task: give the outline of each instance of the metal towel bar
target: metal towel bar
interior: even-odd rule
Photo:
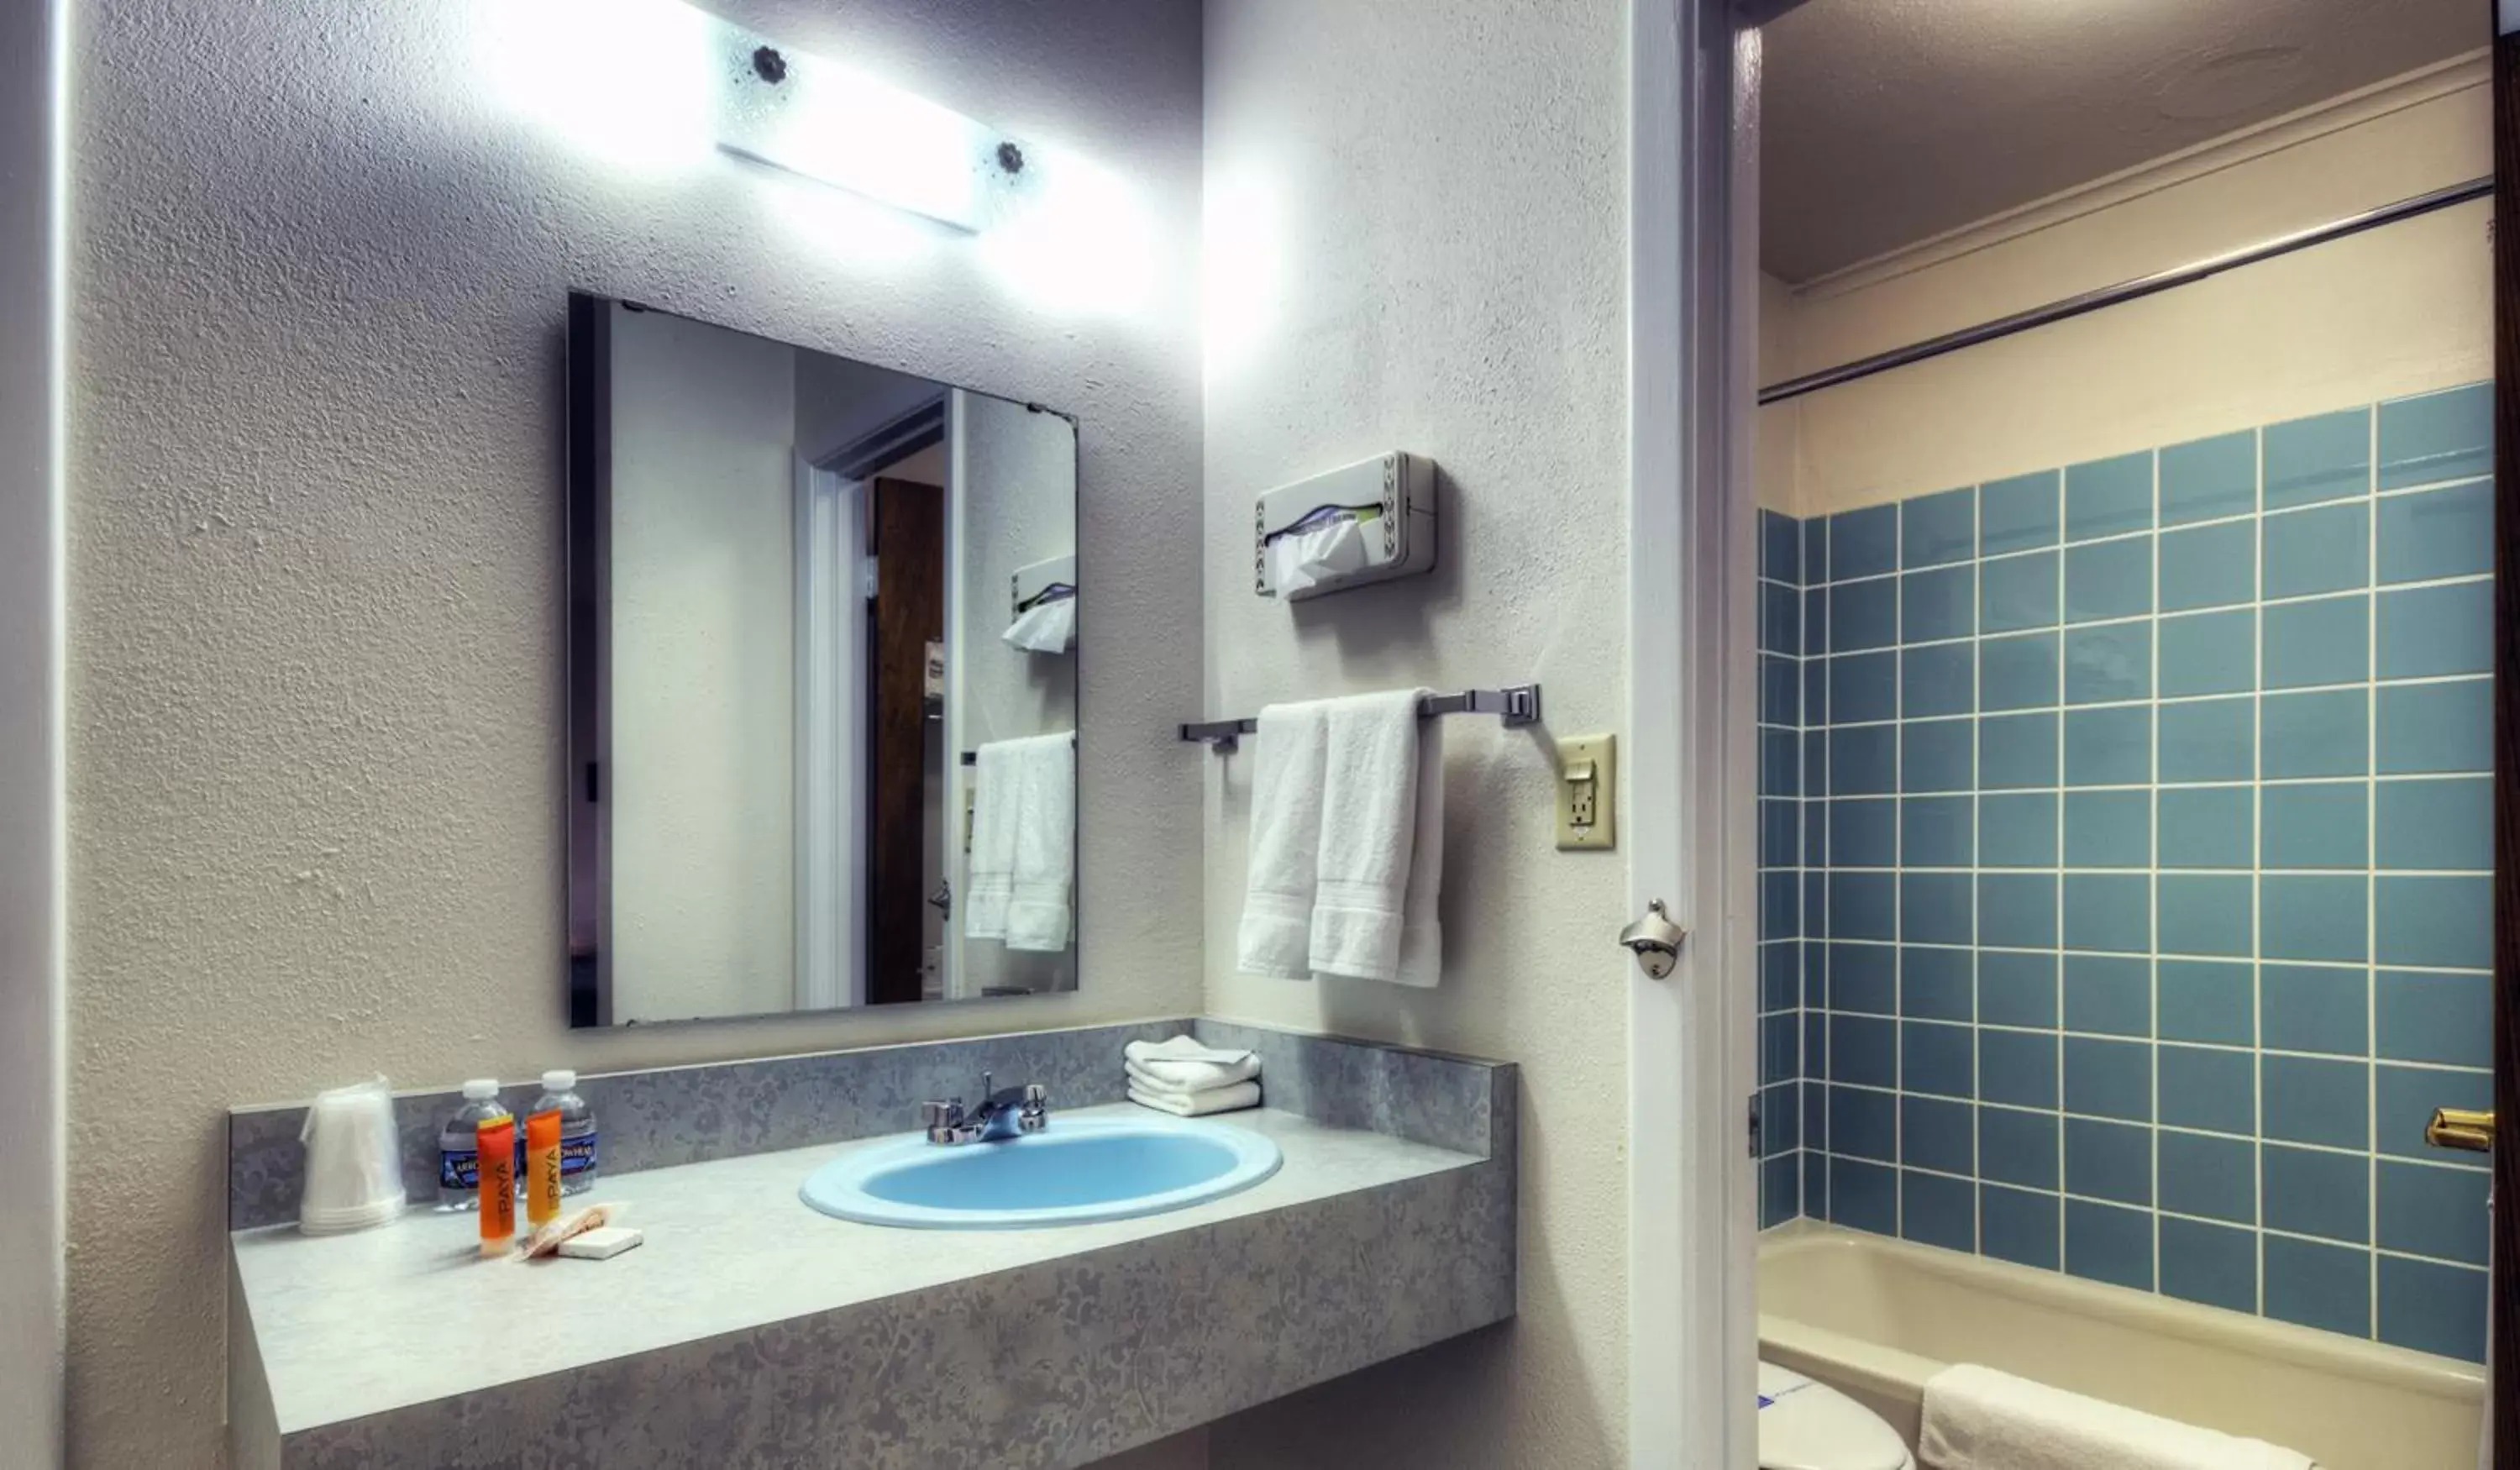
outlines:
[[[1488,690],[1471,689],[1456,693],[1430,694],[1420,698],[1418,713],[1423,718],[1462,713],[1496,714],[1508,728],[1537,724],[1542,716],[1542,690],[1538,683]],[[1179,737],[1185,741],[1206,742],[1219,754],[1236,750],[1240,736],[1258,732],[1256,717],[1237,720],[1181,724]]]

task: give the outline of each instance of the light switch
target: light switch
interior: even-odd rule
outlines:
[[[1605,735],[1558,739],[1557,848],[1563,851],[1615,848],[1615,735]]]

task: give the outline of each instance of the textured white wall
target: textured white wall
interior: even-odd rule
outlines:
[[[57,339],[57,32],[64,7],[40,2],[0,8],[0,186],[12,202],[0,215],[0,1463],[35,1470],[58,1463],[63,1382],[62,1082],[66,1062],[61,1018],[62,871],[60,543]]]
[[[1248,754],[1207,765],[1207,1001],[1220,1015],[1462,1049],[1524,1063],[1521,1296],[1517,1320],[1226,1421],[1210,1437],[1218,1467],[1370,1465],[1581,1470],[1624,1462],[1625,994],[1610,942],[1623,921],[1624,855],[1553,851],[1552,734],[1614,731],[1625,710],[1627,19],[1624,5],[1440,0],[1210,0],[1207,10],[1208,378],[1206,405],[1208,713],[1248,716],[1265,702],[1386,687],[1545,683],[1548,733],[1464,717],[1447,722],[1446,976],[1438,991],[1244,979],[1233,971],[1247,845]],[[1395,448],[1431,456],[1442,468],[1439,566],[1431,575],[1287,605],[1250,593],[1252,497],[1304,475]]]
[[[1179,1012],[1198,1002],[1198,767],[1169,729],[1199,696],[1198,569],[1183,517],[1199,469],[1196,285],[1200,16],[1177,1],[763,0],[721,7],[795,44],[874,69],[927,97],[1099,160],[1121,180],[1146,231],[1122,296],[1062,289],[1094,262],[1038,250],[1020,259],[720,156],[648,167],[587,150],[492,84],[507,21],[548,9],[494,0],[277,1],[201,9],[91,4],[77,11],[70,487],[71,694],[71,1434],[75,1463],[100,1470],[218,1464],[223,1383],[222,1110],[382,1071],[406,1086],[563,1065],[594,1069]],[[1085,674],[1087,861],[1118,898],[1084,914],[1087,984],[1073,997],[872,1014],[572,1035],[562,1012],[561,327],[569,287],[616,295],[1081,415],[1087,559],[1112,638]],[[586,76],[565,52],[521,54],[556,87]]]
[[[612,1017],[620,1023],[754,1015],[795,1005],[795,639],[797,359],[814,357],[782,343],[671,315],[612,307],[612,397],[610,746]]]

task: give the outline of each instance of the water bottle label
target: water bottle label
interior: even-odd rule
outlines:
[[[478,1156],[475,1150],[458,1150],[440,1149],[439,1183],[442,1188],[466,1191],[478,1191]]]
[[[563,1180],[596,1169],[598,1155],[598,1134],[592,1130],[578,1136],[562,1137],[561,1145],[561,1170]]]

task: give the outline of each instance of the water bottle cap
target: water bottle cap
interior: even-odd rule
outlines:
[[[496,1097],[500,1086],[496,1079],[468,1079],[462,1086],[462,1095],[469,1100],[485,1100]]]
[[[541,1082],[546,1092],[558,1093],[573,1091],[578,1076],[573,1070],[556,1069],[542,1073]]]

